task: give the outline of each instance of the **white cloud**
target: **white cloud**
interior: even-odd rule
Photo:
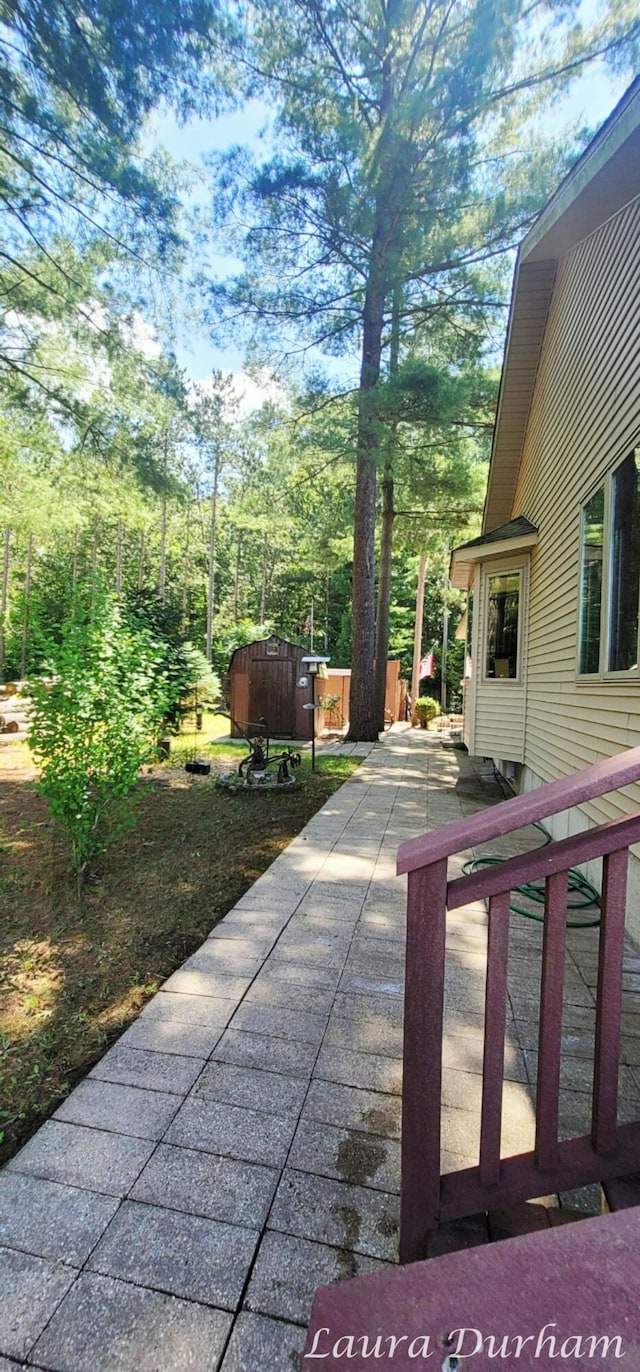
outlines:
[[[261,369],[252,375],[244,371],[233,374],[231,385],[233,395],[241,414],[245,415],[258,409],[265,403],[284,404],[286,400],[286,393],[283,387],[267,369]]]
[[[162,351],[162,346],[153,327],[146,322],[138,311],[134,311],[130,317],[120,326],[123,337],[128,346],[132,346],[143,356],[148,359],[161,357]]]
[[[85,322],[97,332],[106,331],[109,325],[109,317],[107,309],[101,301],[92,297],[82,308],[82,316]]]
[[[228,388],[225,406],[225,419],[230,423],[243,419],[267,403],[286,405],[286,391],[268,370],[264,368],[250,374],[243,370],[235,373],[222,373],[223,380],[227,383]],[[191,384],[190,391],[194,397],[218,393],[220,383],[219,376],[213,375]]]

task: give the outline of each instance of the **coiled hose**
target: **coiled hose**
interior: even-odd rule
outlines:
[[[568,873],[567,928],[585,928],[598,927],[600,923],[600,896],[595,887],[576,868],[571,868]],[[514,892],[526,897],[531,903],[545,905],[545,879],[526,883],[514,888]],[[501,864],[508,859],[502,857],[487,855],[478,857],[465,862],[462,871],[466,875],[482,868]],[[509,910],[537,922],[544,923],[544,914],[527,908],[515,902],[512,897]],[[552,842],[552,837],[543,824],[536,822],[533,826],[544,835],[544,842],[539,846],[544,847]],[[577,918],[570,917],[570,912],[591,909],[595,911],[589,916],[585,915]]]

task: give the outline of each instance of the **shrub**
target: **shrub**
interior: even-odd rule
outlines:
[[[167,723],[174,729],[178,729],[182,718],[199,708],[218,706],[221,702],[221,682],[202,651],[188,641],[177,644],[166,643],[163,660],[172,699],[166,715]]]
[[[33,682],[30,746],[40,769],[39,790],[55,819],[65,831],[71,844],[71,867],[80,882],[90,861],[133,822],[132,792],[141,766],[153,754],[160,725],[172,698],[166,674],[160,668],[166,646],[148,630],[129,622],[114,598],[99,587],[79,593],[74,612],[64,626],[59,642],[50,650],[51,682]]]
[[[318,698],[319,702],[322,706],[324,711],[339,728],[343,727],[342,702],[342,696],[337,693],[333,694],[326,694]]]
[[[197,707],[217,706],[221,701],[221,686],[219,677],[208,662],[204,653],[183,636],[174,608],[160,601],[156,593],[140,591],[127,599],[127,616],[132,626],[148,631],[157,643],[164,646],[156,664],[156,671],[167,680],[169,698],[164,721],[171,730],[177,731],[183,718]]]
[[[441,714],[441,707],[438,701],[429,696],[418,697],[415,706],[415,712],[421,727],[426,728],[436,718]]]
[[[223,631],[215,640],[213,644],[213,661],[215,669],[223,674],[228,671],[230,660],[235,650],[247,644],[267,638],[272,631],[272,627],[269,623],[259,624],[244,618]]]

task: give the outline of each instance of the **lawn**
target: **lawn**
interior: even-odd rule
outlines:
[[[183,761],[196,751],[220,770],[228,770],[242,755],[243,745],[211,742],[224,726],[206,720],[204,733],[180,738],[168,763],[148,769],[139,783],[138,823],[98,863],[79,903],[68,871],[64,838],[51,822],[35,788],[36,775],[26,744],[17,742],[0,748],[0,907],[0,1162],[8,1159],[139,1012],[161,983],[192,951],[359,763],[354,757],[320,759],[313,774],[308,756],[303,757],[300,786],[290,792],[231,795],[217,788],[214,777],[192,777],[184,771]]]

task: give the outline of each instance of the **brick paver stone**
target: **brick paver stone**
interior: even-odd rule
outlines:
[[[441,748],[436,738],[396,727],[375,746],[355,749],[367,759],[148,1004],[136,1022],[8,1165],[0,1180],[0,1372],[24,1363],[53,1372],[291,1372],[299,1358],[315,1287],[395,1264],[398,1238],[405,889],[394,873],[398,842],[501,799],[491,779],[482,779],[473,760]],[[487,916],[478,903],[448,920],[442,1138],[445,1171],[477,1162]],[[502,1147],[516,1153],[532,1146],[531,1086],[536,1076],[540,927],[521,919],[512,926]],[[592,1049],[597,965],[593,936],[577,929],[569,936],[561,1131],[589,1125],[590,1081],[585,1058]],[[640,960],[635,953],[626,966],[620,1118],[637,1118],[640,1086]],[[540,840],[532,830],[508,840],[505,853]],[[571,1206],[594,1203],[585,1191]]]
[[[1,1248],[0,1253],[0,1352],[8,1356],[24,1359],[75,1279],[77,1273],[75,1269],[60,1263],[7,1248]]]

